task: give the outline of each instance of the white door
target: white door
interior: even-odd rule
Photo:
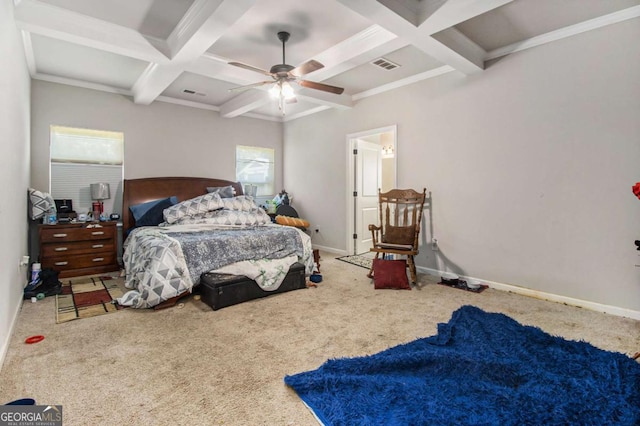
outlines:
[[[378,202],[378,190],[381,186],[382,182],[382,169],[381,146],[378,144],[358,139],[356,144],[357,148],[357,154],[355,154],[355,221],[354,228],[356,236],[354,247],[355,254],[367,253],[372,246],[372,240],[371,233],[368,229],[369,224],[374,224],[379,225]]]

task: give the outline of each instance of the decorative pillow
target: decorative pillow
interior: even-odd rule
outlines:
[[[222,209],[211,211],[201,214],[182,217],[172,224],[178,225],[193,224],[237,225],[244,226],[256,226],[271,223],[270,217],[261,208],[257,208],[251,211],[242,211]]]
[[[404,289],[411,290],[408,280],[406,270],[406,260],[395,260],[373,259],[374,289]]]
[[[55,203],[50,194],[41,192],[31,188],[30,187],[28,191],[29,195],[29,199],[31,203],[31,216],[32,220],[35,220],[41,218],[50,210],[55,208]]]
[[[230,184],[229,186],[221,187],[208,187],[206,188],[208,193],[217,193],[219,194],[221,198],[233,198],[235,194],[235,189]]]
[[[163,211],[167,208],[173,206],[175,203],[169,198],[160,200],[142,215],[135,223],[135,227],[148,226],[156,226],[164,221],[163,215]]]
[[[384,234],[382,239],[384,243],[400,244],[407,245],[411,245],[414,243],[415,235],[415,226],[410,226],[400,227],[390,225],[386,226]]]
[[[252,197],[243,195],[231,198],[222,198],[222,205],[225,209],[241,211],[252,211],[258,207]]]
[[[282,225],[298,227],[302,227],[306,228],[310,226],[309,222],[305,220],[299,218],[295,218],[281,215],[277,215],[275,219],[276,219],[276,223]]]
[[[154,200],[147,202],[131,206],[129,208],[134,218],[137,226],[138,221],[152,208],[158,204],[163,203],[161,204],[165,205],[167,200],[171,202],[170,206],[165,206],[163,209],[173,205],[177,204],[178,201],[176,196],[172,196],[167,198]],[[142,224],[138,226],[143,226]]]
[[[163,214],[166,222],[170,224],[174,223],[182,217],[203,213],[214,210],[219,209],[223,207],[222,199],[218,193],[209,193],[182,202],[165,209]]]

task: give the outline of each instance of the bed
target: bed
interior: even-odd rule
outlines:
[[[290,266],[297,262],[302,263],[307,274],[311,274],[314,265],[310,237],[297,228],[273,224],[267,214],[257,206],[252,197],[244,195],[240,183],[219,179],[190,177],[156,177],[124,180],[122,221],[123,221],[125,284],[130,291],[117,300],[120,304],[137,308],[147,308],[159,305],[192,291],[200,282],[201,275],[211,271],[248,276],[265,291],[275,291],[287,274]],[[158,214],[163,219],[159,224]],[[230,196],[229,190],[236,192]]]

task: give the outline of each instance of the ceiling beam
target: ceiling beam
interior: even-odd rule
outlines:
[[[317,90],[309,89],[302,89],[296,92],[296,96],[298,99],[319,105],[340,109],[349,109],[353,107],[353,102],[350,95],[339,95]]]
[[[242,93],[234,98],[228,101],[220,106],[220,116],[227,118],[232,118],[243,114],[267,104],[268,103],[273,101],[267,91],[257,90],[251,90]]]
[[[211,78],[228,82],[239,85],[245,85],[255,83],[260,78],[258,74],[252,71],[229,65],[230,60],[210,53],[206,52],[185,67],[185,71]],[[262,79],[267,79],[267,76],[263,76]]]
[[[457,30],[451,27],[461,22],[505,4],[513,0],[449,0],[436,8],[433,3],[426,2],[420,5],[409,1],[385,0],[384,3],[368,0],[336,0],[344,5],[413,45],[430,56],[466,74],[472,74],[484,70],[484,59],[486,52]]]
[[[309,75],[312,80],[322,81],[342,73],[378,58],[379,57],[399,49],[408,45],[408,42],[399,38],[394,34],[383,28],[377,25],[372,25],[364,30],[320,53],[309,59],[314,59],[323,64],[325,66]]]
[[[467,20],[490,11],[504,5],[512,2],[514,0],[448,0],[434,11],[430,12],[425,9],[420,11],[422,20],[419,26],[421,30],[433,34],[459,24]],[[428,2],[423,2],[426,9]]]
[[[159,63],[166,63],[170,60],[148,40],[137,31],[118,25],[87,16],[35,0],[22,0],[16,7],[14,12],[16,24],[21,30],[48,37],[141,60]]]
[[[168,39],[168,43],[171,54],[171,59],[169,63],[161,64],[151,64],[136,82],[132,89],[135,103],[144,104],[150,104],[180,75],[191,62],[199,58],[212,45],[245,13],[254,5],[255,0],[196,0],[187,12]]]

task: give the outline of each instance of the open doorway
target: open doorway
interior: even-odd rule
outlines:
[[[368,224],[377,224],[379,220],[378,207],[378,187],[384,192],[396,187],[397,173],[396,161],[397,153],[397,125],[379,128],[347,135],[347,174],[348,178],[347,193],[347,253],[352,254],[358,254],[368,252],[372,245],[371,240],[371,234],[368,228]]]

